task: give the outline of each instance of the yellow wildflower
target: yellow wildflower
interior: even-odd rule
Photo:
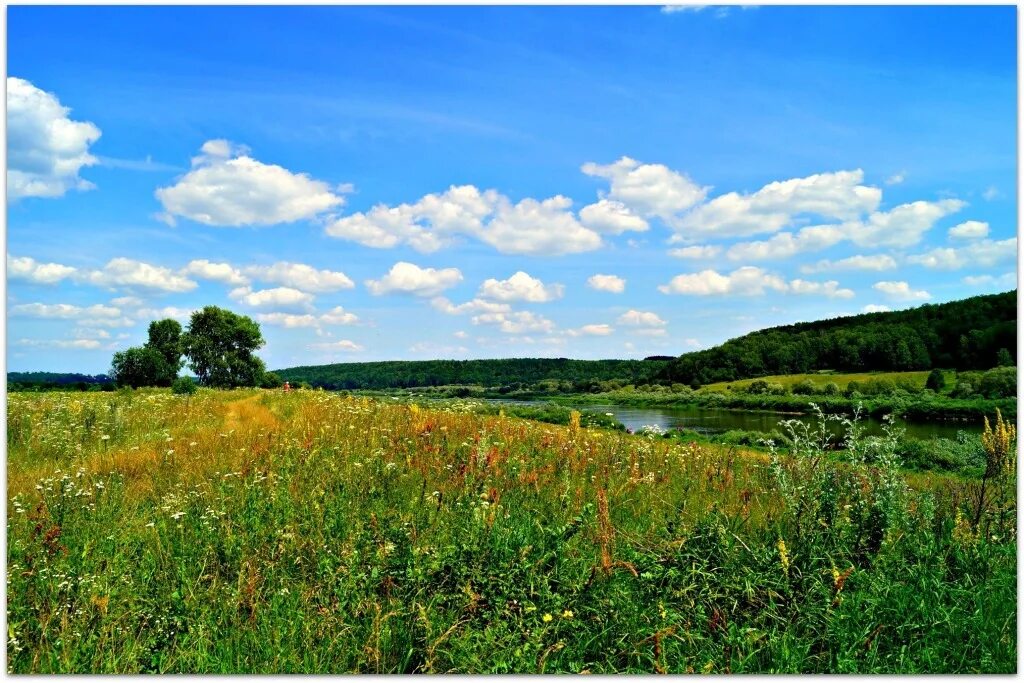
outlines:
[[[786,545],[783,539],[779,538],[777,545],[777,548],[779,553],[781,566],[786,574],[788,575],[788,571],[790,563]]]
[[[546,623],[550,622],[553,620],[553,616],[549,613],[545,613],[542,618],[542,621]]]
[[[564,610],[562,614],[562,617],[566,619],[572,619],[574,615],[572,611],[570,610]]]

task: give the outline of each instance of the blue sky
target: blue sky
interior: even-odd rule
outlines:
[[[532,356],[599,358],[678,354],[775,324],[946,301],[1016,287],[1016,7],[307,7],[18,7],[8,9],[7,369],[104,372],[114,351],[143,342],[148,321],[215,304],[252,316],[263,324],[269,368],[358,360]]]

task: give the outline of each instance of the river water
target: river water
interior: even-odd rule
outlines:
[[[609,413],[628,429],[635,432],[645,425],[656,425],[663,429],[683,428],[712,434],[733,430],[759,431],[767,433],[773,431],[781,420],[796,418],[808,422],[814,418],[804,415],[789,415],[760,411],[747,411],[694,407],[639,407],[614,404],[585,404],[573,405],[558,401],[558,405],[599,413]],[[906,430],[906,436],[921,439],[944,438],[955,439],[958,431],[977,432],[982,431],[982,424],[961,421],[913,422],[899,420],[898,425]],[[875,435],[882,433],[882,422],[871,418],[862,418],[866,434]],[[496,402],[543,405],[545,401],[518,401],[495,399]]]

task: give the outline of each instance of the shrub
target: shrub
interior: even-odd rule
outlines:
[[[969,398],[975,395],[975,391],[973,385],[966,381],[958,380],[954,388],[950,393],[950,397],[955,398]]]
[[[986,398],[1008,398],[1015,397],[1017,393],[1017,376],[1016,367],[997,367],[982,374],[977,390]]]
[[[191,395],[196,393],[198,387],[194,380],[190,377],[179,377],[172,383],[171,388],[173,394],[180,395]]]
[[[933,369],[928,376],[925,387],[935,392],[939,392],[946,386],[945,375],[940,369]]]
[[[768,393],[769,383],[765,380],[759,379],[751,382],[746,388],[746,392],[750,394],[755,394],[755,395]]]
[[[821,391],[822,394],[826,396],[836,396],[840,395],[841,391],[838,385],[834,382],[829,382],[824,385]]]
[[[769,383],[767,389],[766,393],[770,395],[777,396],[783,396],[788,393],[786,387],[780,384],[776,383]]]
[[[817,388],[814,382],[809,379],[804,379],[792,386],[792,393],[795,395],[815,395],[817,392]]]

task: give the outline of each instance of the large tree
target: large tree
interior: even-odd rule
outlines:
[[[265,372],[265,366],[262,360],[252,354],[264,344],[259,325],[252,319],[215,306],[208,306],[192,314],[188,331],[182,337],[184,351],[190,362],[191,368],[204,386],[228,388],[242,386],[258,386],[262,380]]]
[[[182,326],[174,319],[165,319],[151,322],[148,329],[148,340],[146,347],[155,350],[164,360],[163,372],[158,376],[156,386],[170,386],[177,377],[178,373],[183,365]]]

